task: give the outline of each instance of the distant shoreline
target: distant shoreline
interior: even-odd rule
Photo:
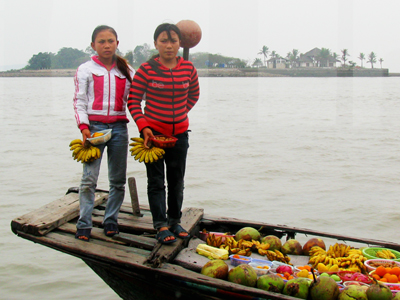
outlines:
[[[321,68],[305,68],[283,69],[249,68],[242,69],[226,68],[217,68],[213,69],[197,69],[199,77],[385,77],[400,76],[400,73],[389,73],[389,69],[367,69]],[[57,69],[53,70],[20,70],[0,72],[0,77],[72,77],[76,74],[76,69]]]

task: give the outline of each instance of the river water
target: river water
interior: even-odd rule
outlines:
[[[190,145],[186,177],[184,207],[202,207],[206,213],[306,228],[396,242],[400,242],[400,206],[399,202],[400,188],[400,112],[399,79],[395,77],[383,78],[200,78],[202,97],[190,113]],[[68,145],[71,139],[81,138],[73,117],[72,100],[74,88],[72,78],[0,78],[0,115],[1,121],[0,176],[2,188],[0,207],[1,214],[0,227],[4,233],[0,235],[0,299],[89,299],[108,300],[120,298],[79,259],[17,237],[10,230],[11,220],[62,197],[68,188],[79,185],[82,169],[80,164],[72,160]],[[145,166],[129,158],[128,177],[136,177],[140,203],[147,204]],[[98,188],[108,189],[106,163],[103,163]],[[129,125],[130,137],[139,136],[133,120]],[[126,201],[130,202],[128,191]]]

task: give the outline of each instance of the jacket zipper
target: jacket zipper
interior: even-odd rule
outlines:
[[[173,75],[172,69],[170,69],[171,76],[172,82],[172,86],[173,88],[172,93],[172,97],[173,119],[173,128],[172,132],[174,136],[175,134],[175,114],[174,105],[175,89],[175,85]]]
[[[110,100],[111,94],[110,96],[111,92],[111,85],[110,81],[111,79],[110,72],[108,69],[108,79],[109,83],[108,86],[109,84],[108,91],[108,104],[107,115],[108,119],[110,115]]]

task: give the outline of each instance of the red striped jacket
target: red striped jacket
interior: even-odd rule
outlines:
[[[157,58],[155,60],[158,70],[147,62],[142,64],[135,74],[130,90],[127,103],[129,111],[137,125],[140,133],[144,127],[149,127],[156,131],[166,135],[173,135],[185,132],[189,127],[188,113],[199,99],[199,85],[197,71],[191,62],[178,57],[178,63],[173,69],[169,69],[162,65]],[[145,98],[145,105],[143,114],[141,104],[142,99]]]

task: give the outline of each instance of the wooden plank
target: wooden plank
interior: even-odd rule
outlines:
[[[75,193],[70,193],[57,200],[50,203],[32,212],[15,219],[11,223],[11,227],[14,233],[17,231],[22,231],[36,235],[44,235],[59,226],[78,216],[79,216],[79,195]],[[99,192],[95,194],[95,206],[106,201],[108,198],[108,193]]]
[[[134,177],[129,177],[128,180],[128,185],[130,193],[132,209],[133,215],[138,217],[142,216],[141,212],[140,211],[139,201],[136,183],[136,181]]]
[[[91,231],[91,238],[93,238],[109,242],[125,245],[127,245],[128,244],[122,241],[118,241],[110,237],[108,237],[104,234],[103,229],[95,227],[93,227]],[[76,228],[76,224],[69,223],[65,223],[57,228],[59,231],[72,234],[75,235],[77,229]]]
[[[153,267],[157,267],[161,266],[164,262],[168,262],[174,259],[178,253],[182,250],[185,245],[189,241],[177,238],[177,242],[170,244],[165,245],[160,243],[157,244],[148,259],[148,263]],[[203,209],[191,208],[187,208],[182,211],[181,226],[187,230],[192,236],[194,231],[194,230],[202,218],[204,213]]]
[[[149,250],[153,249],[157,242],[158,241],[154,238],[147,237],[141,236],[121,232],[117,235],[116,235],[111,239],[122,242],[131,246],[137,247]]]
[[[60,232],[51,232],[44,236],[35,236],[25,232],[17,231],[18,236],[60,251],[84,259],[92,259],[96,261],[115,265],[116,264],[126,265],[137,268],[150,268],[147,266],[143,265],[146,261],[146,254],[150,253],[149,251],[135,248],[135,251],[140,250],[144,255],[133,253],[133,247],[122,246],[124,249],[117,248],[119,245],[93,239],[89,242],[80,241],[73,236]]]
[[[153,227],[152,218],[149,216],[137,217],[132,215],[130,216],[125,214],[120,214],[118,218],[118,223],[120,230],[128,232],[147,232],[155,235],[156,231]],[[102,226],[103,219],[104,215],[104,211],[98,210],[93,212],[92,221],[96,226]]]

